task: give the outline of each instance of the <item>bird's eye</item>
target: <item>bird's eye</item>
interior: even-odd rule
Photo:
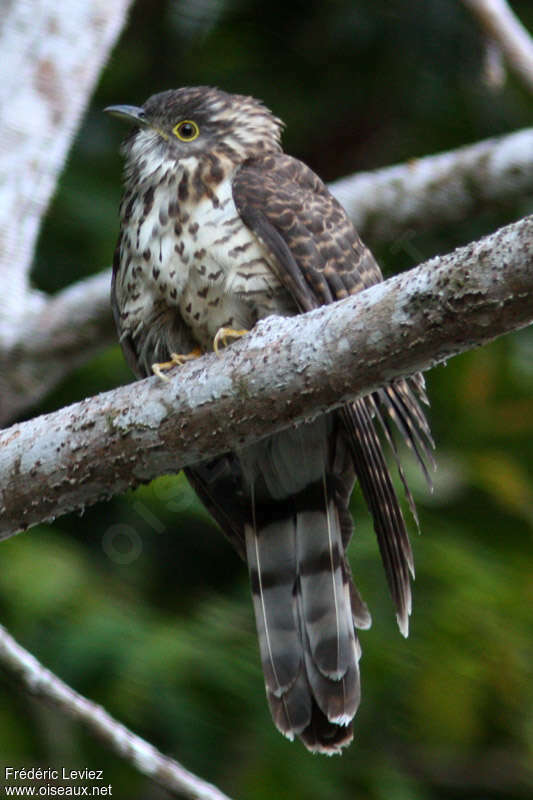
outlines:
[[[198,137],[200,131],[198,125],[193,121],[189,120],[185,120],[180,122],[173,128],[173,132],[178,139],[185,142],[190,142],[194,140]]]

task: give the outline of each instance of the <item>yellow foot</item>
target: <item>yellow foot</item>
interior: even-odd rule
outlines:
[[[170,353],[170,361],[152,364],[152,371],[161,379],[165,381],[169,381],[169,377],[163,374],[163,371],[169,370],[175,366],[180,366],[189,361],[199,357],[203,354],[200,348],[195,348],[188,354],[182,354]]]
[[[218,356],[221,343],[224,347],[228,344],[228,339],[237,339],[247,334],[249,330],[243,329],[237,330],[225,327],[221,327],[216,334],[213,341],[213,347],[214,351]]]

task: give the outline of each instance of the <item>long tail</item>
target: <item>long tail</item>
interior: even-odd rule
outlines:
[[[340,517],[336,505],[336,496],[323,471],[322,478],[291,497],[268,503],[253,501],[253,523],[245,526],[245,539],[259,642],[267,696],[274,721],[279,730],[290,739],[299,736],[309,750],[329,754],[337,753],[352,740],[352,721],[360,702],[359,660],[361,652],[354,628],[352,601],[357,605],[361,628],[370,625],[369,616],[353,585],[345,559]]]

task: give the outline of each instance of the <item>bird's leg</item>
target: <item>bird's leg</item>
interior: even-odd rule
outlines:
[[[189,361],[199,357],[203,354],[200,348],[196,347],[189,354],[181,354],[171,353],[169,361],[152,364],[152,371],[161,379],[165,381],[169,381],[169,377],[163,374],[163,371],[171,369],[174,366],[180,366]]]
[[[224,347],[228,344],[228,339],[236,339],[246,335],[249,331],[246,329],[241,329],[237,330],[227,327],[221,327],[216,334],[213,341],[213,348],[215,353],[219,356],[220,346],[221,343]]]

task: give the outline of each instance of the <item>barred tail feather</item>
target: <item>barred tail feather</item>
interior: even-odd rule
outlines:
[[[311,703],[305,686],[299,678],[303,665],[303,655],[300,642],[301,637],[294,608],[294,586],[296,569],[294,531],[292,519],[277,520],[256,532],[251,526],[245,526],[245,536],[252,593],[261,658],[268,698],[276,708],[275,721],[280,730],[291,738],[305,728],[310,718]]]
[[[334,754],[353,739],[351,722],[357,710],[360,698],[359,669],[360,648],[356,637],[352,613],[350,573],[345,564],[340,521],[333,499],[327,499],[325,479],[323,485],[317,484],[313,508],[295,508],[284,517],[262,514],[258,524],[245,526],[245,537],[260,650],[267,695],[275,725],[289,738],[299,736],[310,751]],[[288,501],[281,501],[281,507],[288,509]]]

